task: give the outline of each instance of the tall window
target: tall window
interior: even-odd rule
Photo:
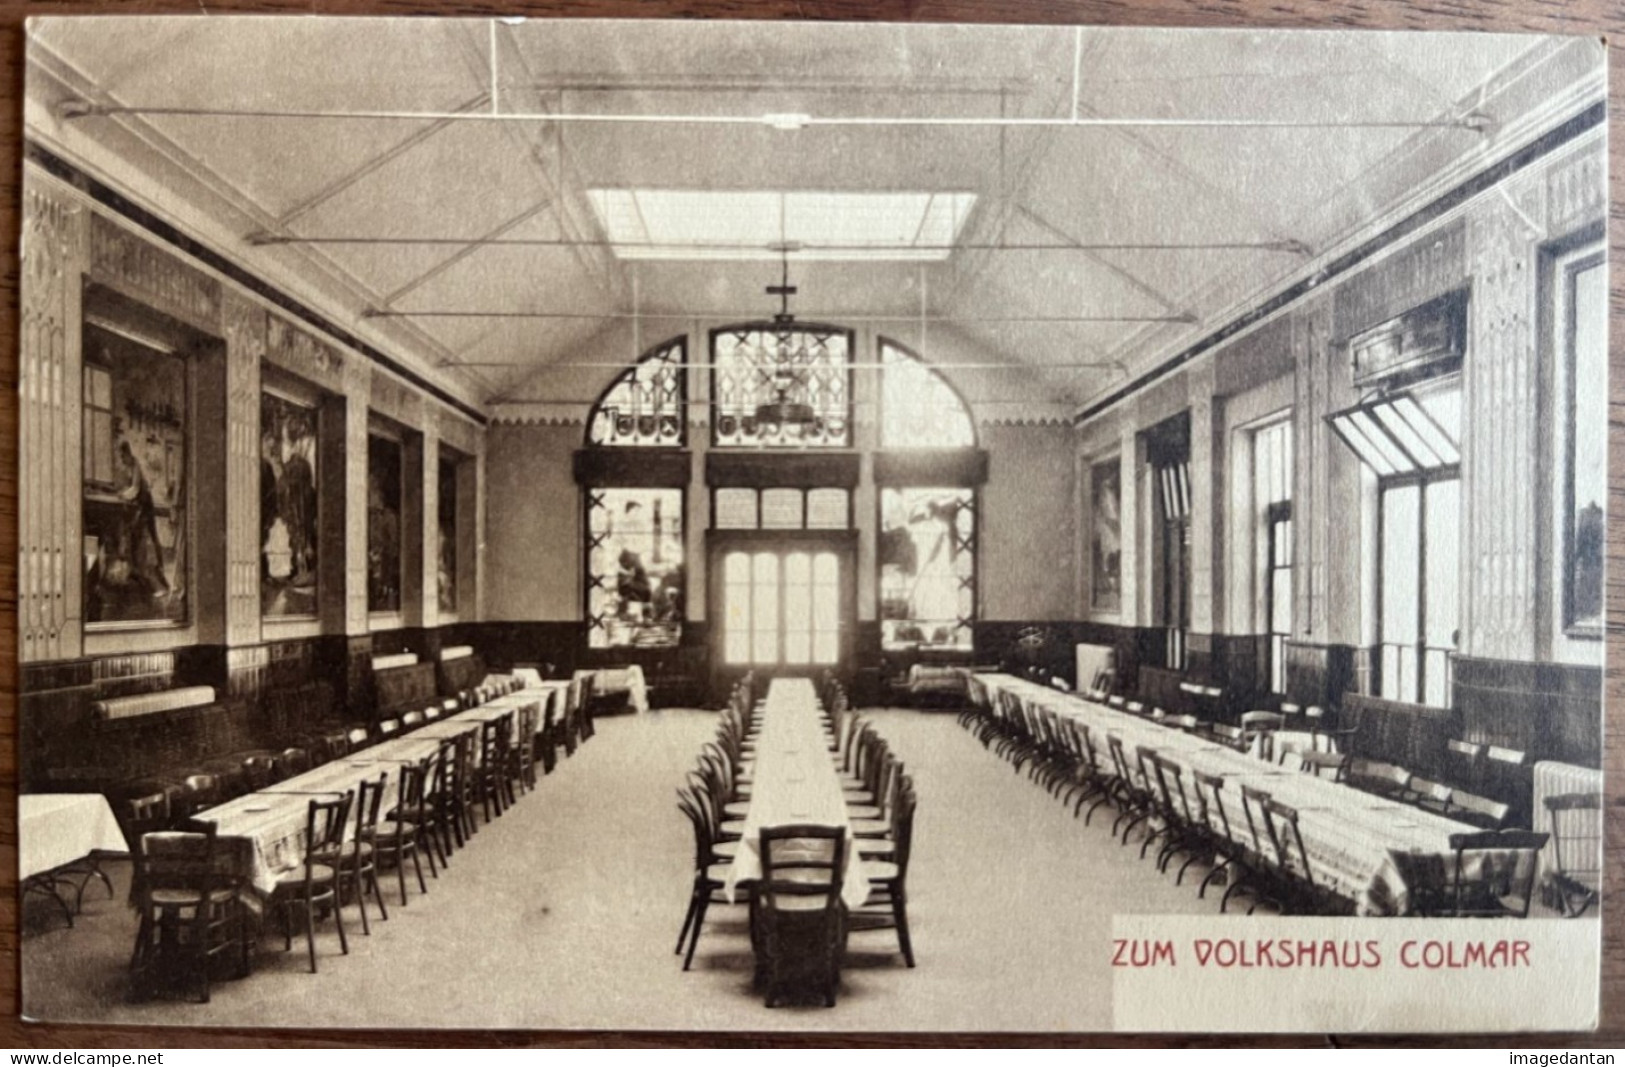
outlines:
[[[1566,475],[1560,484],[1563,620],[1564,629],[1571,635],[1600,636],[1603,619],[1603,577],[1607,480],[1608,375],[1607,370],[1607,280],[1604,250],[1593,245],[1559,259],[1555,279],[1559,313],[1554,317],[1558,335],[1560,408],[1566,417],[1560,418],[1560,460]]]
[[[838,661],[840,632],[840,563],[834,551],[731,551],[723,558],[723,649],[725,662],[731,665],[786,666],[831,665]]]
[[[1145,434],[1147,458],[1153,483],[1151,496],[1154,515],[1154,592],[1158,624],[1165,628],[1164,666],[1181,671],[1187,666],[1187,639],[1190,623],[1190,541],[1192,504],[1189,471],[1190,449],[1190,423],[1188,411],[1161,422]]]
[[[713,443],[720,447],[848,447],[851,442],[851,332],[841,329],[803,324],[754,323],[717,330],[712,333]]]
[[[1334,429],[1375,475],[1377,486],[1377,666],[1379,695],[1387,699],[1443,707],[1450,702],[1453,655],[1457,644],[1460,541],[1460,451],[1461,391],[1459,374],[1405,391],[1384,393],[1328,418]]]
[[[682,447],[686,437],[686,339],[679,337],[667,341],[646,352],[634,366],[620,375],[594,406],[588,427],[588,443],[592,445],[647,447]]]
[[[884,488],[880,495],[881,516],[878,549],[880,568],[880,610],[883,649],[923,648],[969,649],[972,642],[972,623],[975,617],[976,553],[975,491],[967,488]]]
[[[882,368],[881,445],[886,448],[970,448],[976,444],[974,425],[968,409],[957,393],[940,375],[911,352],[894,342],[882,339],[880,343]]]
[[[1292,634],[1293,583],[1293,534],[1291,492],[1293,467],[1292,428],[1290,421],[1282,421],[1255,431],[1253,438],[1254,484],[1255,504],[1264,535],[1259,539],[1265,629],[1268,639],[1266,668],[1271,692],[1286,693],[1285,644]]]
[[[683,491],[678,489],[621,488],[586,490],[588,643],[591,648],[675,646],[679,642],[684,609]]]

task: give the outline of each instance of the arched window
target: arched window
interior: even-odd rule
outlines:
[[[976,443],[974,424],[967,405],[943,377],[912,352],[892,341],[882,338],[880,342],[882,370],[881,423],[881,446],[885,448],[945,448],[974,447]]]
[[[712,362],[713,444],[719,447],[788,448],[818,447],[843,448],[851,444],[851,332],[840,328],[789,322],[746,323],[712,331]]]
[[[686,442],[686,337],[677,337],[665,341],[644,353],[633,366],[619,376],[601,396],[593,408],[588,423],[587,444],[598,446],[637,447],[682,447]]]

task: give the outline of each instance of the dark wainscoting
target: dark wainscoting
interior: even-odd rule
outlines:
[[[1510,661],[1458,656],[1455,661],[1455,704],[1461,714],[1461,737],[1466,740],[1528,752],[1533,760],[1551,759],[1595,768],[1601,766],[1602,672],[1598,667]]]
[[[1346,692],[1366,692],[1366,685],[1355,683],[1368,675],[1361,667],[1365,660],[1364,650],[1344,645],[1320,645],[1288,641],[1286,645],[1287,669],[1287,695],[1289,700],[1302,706],[1320,705],[1328,708],[1338,704]]]
[[[1149,662],[1146,649],[1153,647],[1160,662],[1160,631],[1149,631],[1091,622],[1057,621],[977,621],[973,627],[973,661],[979,665],[995,665],[1015,671],[1034,668],[1063,679],[1070,685],[1077,685],[1075,645],[1083,643],[1113,646],[1116,650],[1119,688],[1133,690],[1137,685],[1140,665]],[[1158,635],[1154,643],[1147,640],[1148,632]]]
[[[1418,775],[1437,781],[1449,779],[1446,757],[1447,741],[1460,735],[1460,718],[1457,711],[1398,702],[1353,693],[1343,695],[1340,711],[1340,721],[1358,726],[1352,738],[1352,751],[1362,757],[1398,764]]]

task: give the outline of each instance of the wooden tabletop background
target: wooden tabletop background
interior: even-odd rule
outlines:
[[[0,275],[0,780],[0,944],[6,957],[0,976],[0,1045],[59,1048],[144,1047],[551,1046],[886,1046],[1262,1046],[1507,1045],[1572,1047],[1625,1046],[1625,923],[1619,920],[1625,871],[1625,461],[1625,269],[1620,269],[1625,142],[1617,122],[1625,103],[1625,0],[1121,0],[563,0],[558,3],[409,0],[0,0],[0,71],[5,99],[0,111],[0,243],[6,250]],[[1423,1038],[1335,1035],[1268,1037],[1013,1034],[733,1034],[561,1031],[439,1031],[191,1029],[28,1024],[19,1018],[16,858],[16,769],[17,257],[25,18],[34,14],[130,14],[242,13],[406,16],[669,17],[1208,27],[1522,32],[1602,36],[1609,45],[1611,297],[1610,507],[1605,765],[1608,799],[1601,1029],[1596,1034]]]

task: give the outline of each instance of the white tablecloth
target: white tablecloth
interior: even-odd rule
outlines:
[[[848,861],[841,897],[850,909],[861,906],[869,895],[869,865],[858,856],[842,788],[831,754],[812,683],[806,679],[774,679],[769,688],[753,767],[751,800],[742,833],[742,841],[725,881],[727,897],[733,901],[736,884],[761,878],[760,832],[763,827],[796,824],[838,826],[846,832]]]
[[[1133,761],[1137,745],[1150,748],[1188,768],[1224,777],[1223,801],[1233,832],[1246,833],[1240,786],[1248,785],[1299,811],[1299,826],[1315,876],[1370,914],[1403,910],[1407,890],[1388,854],[1390,850],[1437,855],[1450,852],[1449,835],[1473,831],[1473,827],[1415,807],[1385,800],[1338,783],[1265,762],[1205,738],[1113,709],[1075,694],[1062,693],[1004,674],[978,674],[973,677],[985,687],[996,707],[998,692],[1009,691],[1019,700],[1088,725],[1102,760],[1109,760],[1107,736],[1114,733],[1122,740],[1126,757]],[[1187,795],[1194,796],[1193,784],[1186,778]]]
[[[648,712],[649,705],[646,681],[641,666],[633,665],[626,667],[575,671],[577,677],[593,675],[596,695],[626,693],[631,706],[639,713]]]
[[[265,790],[240,797],[200,813],[198,818],[214,822],[221,837],[243,838],[249,842],[251,883],[263,894],[273,892],[279,875],[302,864],[306,847],[305,834],[309,800],[316,798],[331,798],[357,788],[363,780],[376,781],[380,775],[389,774],[384,807],[394,806],[400,764],[415,763],[433,755],[447,738],[523,704],[547,698],[552,689],[522,689],[477,707],[427,725],[416,731],[370,747],[275,784]]]
[[[51,871],[87,857],[93,852],[128,853],[128,846],[106,797],[99,794],[25,794],[18,797],[19,834],[18,843],[19,875],[22,880]]]

